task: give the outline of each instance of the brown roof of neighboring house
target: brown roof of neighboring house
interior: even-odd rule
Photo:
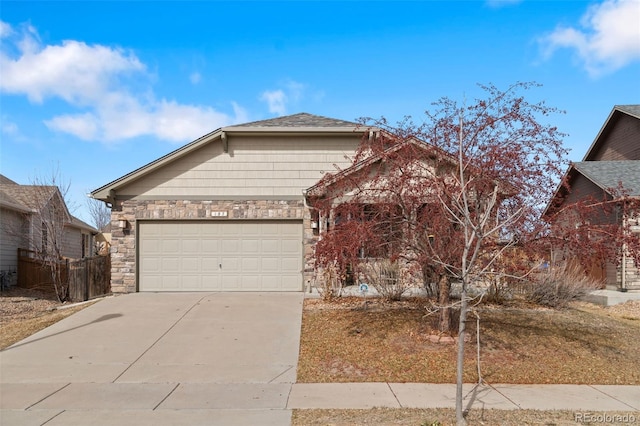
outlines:
[[[64,202],[57,186],[39,185],[21,185],[0,174],[0,205],[7,208],[25,213],[35,213],[41,209],[58,193],[64,205]],[[93,232],[99,232],[94,227],[75,217],[69,214],[70,221],[70,225]]]
[[[13,184],[17,185],[17,183],[12,180],[1,174],[0,175],[0,184]]]
[[[52,186],[26,185],[10,184],[0,184],[0,190],[5,196],[14,201],[24,208],[31,210],[39,210],[49,202],[59,188]]]

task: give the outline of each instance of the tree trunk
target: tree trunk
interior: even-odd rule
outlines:
[[[438,302],[440,306],[439,331],[442,332],[451,332],[451,318],[450,295],[450,290],[451,284],[448,276],[444,274],[440,276],[438,284],[439,293]]]
[[[466,330],[467,308],[468,303],[467,298],[466,285],[463,279],[461,295],[461,302],[458,339],[456,386],[456,424],[459,426],[465,426],[467,423],[464,417],[463,406],[463,371],[465,338]]]

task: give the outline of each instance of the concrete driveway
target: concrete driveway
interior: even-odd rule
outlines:
[[[93,425],[229,425],[282,425],[290,423],[291,412],[285,407],[296,376],[303,297],[301,293],[137,293],[105,299],[7,349],[0,353],[0,424],[23,425]]]

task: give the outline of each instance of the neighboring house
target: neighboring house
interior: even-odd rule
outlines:
[[[105,226],[104,226],[96,236],[94,246],[94,250],[95,254],[102,255],[108,255],[110,251],[111,243],[111,224],[110,222]]]
[[[283,117],[220,128],[92,192],[91,197],[107,202],[111,209],[112,292],[159,291],[301,291],[310,285],[313,274],[313,248],[319,234],[305,195],[307,189],[318,183],[325,173],[349,167],[359,144],[371,131],[351,122],[301,113]]]
[[[18,249],[25,249],[37,252],[51,251],[53,241],[56,236],[52,235],[54,229],[59,229],[59,244],[60,252],[63,257],[75,259],[92,256],[93,252],[94,236],[98,233],[96,229],[70,214],[58,187],[54,186],[34,185],[21,185],[1,175],[0,176],[0,271],[11,273],[17,271],[18,259],[17,255]],[[53,226],[47,226],[44,222],[50,220],[57,221]]]
[[[617,196],[615,189],[621,184],[629,197],[640,197],[640,105],[621,105],[615,106],[582,161],[572,164],[566,174],[568,190],[560,186],[547,210],[549,212],[587,197],[614,201]],[[602,266],[601,270],[597,267],[592,268],[591,274],[604,280],[608,289],[640,290],[640,276],[637,264],[623,252],[623,258],[619,265],[611,263]],[[601,221],[623,221],[622,215],[611,214],[606,217],[601,217]]]

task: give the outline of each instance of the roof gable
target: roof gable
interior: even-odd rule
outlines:
[[[220,128],[189,143],[166,155],[127,174],[91,192],[90,197],[108,202],[114,202],[115,191],[201,148],[210,143],[221,143],[225,148],[223,152],[227,152],[229,135],[258,134],[263,135],[302,134],[327,135],[364,133],[372,129],[361,127],[356,123],[305,113],[291,115]]]
[[[307,189],[307,196],[316,197],[320,197],[324,195],[326,191],[338,182],[363,170],[369,168],[382,161],[383,156],[395,153],[404,149],[412,148],[421,150],[430,156],[447,157],[449,156],[435,147],[415,138],[412,138],[393,145],[381,152],[369,156],[347,168],[336,173],[328,175],[315,185]]]
[[[631,105],[615,105],[596,137],[584,156],[583,161],[590,161],[596,159],[596,155],[600,149],[602,149],[607,137],[615,126],[621,116],[628,116],[640,120],[640,104],[635,104]]]
[[[0,184],[0,190],[3,194],[3,198],[14,202],[18,205],[23,207],[26,209],[40,211],[53,197],[58,188],[54,186],[28,185],[8,184]]]

